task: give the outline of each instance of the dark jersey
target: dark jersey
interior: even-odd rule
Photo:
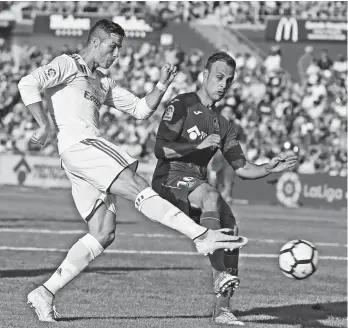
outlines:
[[[222,116],[204,106],[196,93],[186,93],[175,97],[168,105],[162,117],[157,134],[157,138],[170,142],[192,144],[192,152],[189,154],[177,159],[159,159],[154,174],[154,179],[160,177],[174,175],[179,172],[185,172],[187,176],[206,179],[207,175],[207,166],[218,149],[207,148],[200,150],[196,146],[204,140],[208,135],[215,134],[220,134],[222,145],[221,150],[227,160],[235,169],[244,165],[245,161],[244,155],[237,139],[235,130],[233,124],[229,122]]]

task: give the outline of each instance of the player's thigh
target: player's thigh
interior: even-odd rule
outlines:
[[[84,179],[74,174],[62,163],[64,169],[66,174],[70,181],[72,186],[72,194],[75,205],[79,213],[85,222],[89,222],[93,216],[100,206],[104,204],[107,209],[115,215],[116,213],[117,201],[117,197],[114,195],[108,194],[99,190],[93,185]]]
[[[110,189],[115,180],[125,169],[129,168],[133,171],[135,171],[137,167],[138,161],[130,156],[119,147],[100,137],[96,137],[94,138],[86,139],[74,145],[64,152],[61,156],[64,166],[70,173],[86,181],[102,192],[107,193]]]
[[[208,182],[204,182],[196,187],[188,196],[189,201],[192,207],[197,207],[203,211],[213,211],[220,212],[221,208],[222,198],[219,192],[212,186]]]
[[[115,212],[110,210],[107,203],[102,203],[93,213],[88,221],[89,232],[92,236],[98,240],[101,245],[105,248],[110,245],[113,241],[115,237],[116,223],[116,216]]]
[[[114,180],[111,185],[109,189],[110,193],[124,198],[133,202],[135,202],[136,198],[141,191],[150,186],[147,181],[133,170],[133,169],[129,167],[124,169]]]
[[[190,185],[181,183],[179,182],[184,182],[181,177],[175,177],[170,179],[162,178],[157,178],[152,181],[152,187],[154,191],[158,193],[161,197],[169,202],[175,206],[188,216],[190,216],[190,206],[188,198],[189,193],[191,190]]]

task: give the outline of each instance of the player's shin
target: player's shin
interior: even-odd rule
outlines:
[[[67,255],[65,259],[61,264],[54,274],[42,285],[55,296],[56,292],[62,288],[88,266],[90,262],[102,253],[104,249],[100,243],[91,235],[87,234],[72,246]]]
[[[148,187],[139,193],[135,201],[135,207],[142,213],[150,219],[154,221],[158,222],[175,230],[180,232],[188,237],[192,240],[205,233],[207,229],[197,224],[185,214],[176,207],[169,202],[158,195],[152,188]]]
[[[227,272],[235,276],[238,276],[239,251],[239,250],[240,249],[235,249],[231,251],[230,250],[224,251],[224,261],[226,268]],[[234,289],[233,289],[229,291],[228,295],[226,295],[217,299],[217,308],[231,308],[231,298],[234,292]],[[222,214],[222,222],[233,222],[234,227],[233,228],[233,235],[237,236],[238,234],[238,228],[234,221],[236,221],[234,217],[230,215]]]
[[[213,280],[215,283],[215,281],[217,277],[221,272],[226,271],[226,269],[224,261],[224,254],[225,254],[223,249],[219,250],[217,250],[211,255],[209,255],[209,259],[211,263],[213,271]],[[209,229],[216,230],[221,229],[220,216],[218,212],[210,211],[206,211],[208,212],[203,212],[200,218],[200,224],[205,227]]]
[[[238,276],[238,272],[239,254],[239,249],[235,249],[233,250],[229,250],[225,251],[224,259],[225,265],[227,269],[228,272],[233,275]],[[234,217],[235,216],[230,215],[222,214],[223,218],[222,217],[223,222],[233,222],[233,228],[232,228],[234,236],[238,236],[238,227],[235,223],[236,221]],[[230,225],[227,227],[230,228]]]

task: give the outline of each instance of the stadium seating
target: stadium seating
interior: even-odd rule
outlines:
[[[332,59],[328,66],[323,65],[320,58],[315,58],[304,75],[302,84],[293,83],[279,68],[282,56],[278,49],[271,49],[269,56],[263,64],[258,62],[248,53],[235,54],[237,65],[236,78],[227,97],[218,105],[223,114],[236,123],[242,145],[248,158],[258,163],[265,161],[281,150],[291,148],[297,150],[300,158],[299,172],[303,173],[328,172],[333,175],[345,175],[347,171],[347,149],[346,140],[347,118],[347,65],[346,58]],[[200,72],[203,64],[202,53],[196,49],[184,54],[178,46],[166,47],[145,42],[137,52],[131,47],[126,49],[119,60],[110,70],[109,74],[136,95],[143,96],[152,89],[159,76],[159,66],[168,60],[180,66],[180,73],[166,94],[156,114],[148,121],[137,121],[111,108],[103,107],[101,111],[101,129],[108,139],[124,146],[130,154],[146,161],[154,160],[152,148],[160,116],[169,100],[179,93],[194,91],[199,87]],[[25,44],[16,48],[16,59],[10,51],[0,49],[0,152],[37,153],[38,149],[29,143],[32,132],[36,127],[36,123],[21,102],[17,88],[17,83],[20,78],[38,66],[47,63],[56,55],[51,48],[40,48]],[[240,8],[222,2],[193,10],[196,16],[213,15],[220,6],[232,6],[232,15],[241,10],[247,11],[248,6],[258,9],[258,13],[269,14],[282,13],[287,7],[278,2],[274,9],[256,8],[254,3],[244,3]],[[71,10],[77,6],[68,2],[29,2],[33,10]],[[42,152],[48,155],[57,155],[55,136],[51,135],[49,140]],[[327,13],[336,17],[338,4],[332,5],[328,3]],[[313,16],[317,7],[322,12],[322,4],[307,10]],[[63,48],[61,52],[72,53],[80,49]],[[296,3],[291,9],[307,6],[301,3]],[[176,4],[168,9],[173,11],[181,4]],[[89,9],[94,2],[88,2]]]

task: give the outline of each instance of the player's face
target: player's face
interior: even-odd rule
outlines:
[[[213,63],[209,71],[205,70],[203,85],[207,94],[214,102],[218,102],[224,97],[226,93],[233,81],[235,72],[233,68],[225,63],[226,62],[218,61]]]
[[[98,56],[97,60],[100,67],[108,69],[119,56],[120,49],[122,46],[123,38],[120,36],[112,33],[109,38],[105,39],[100,45],[98,51]]]

